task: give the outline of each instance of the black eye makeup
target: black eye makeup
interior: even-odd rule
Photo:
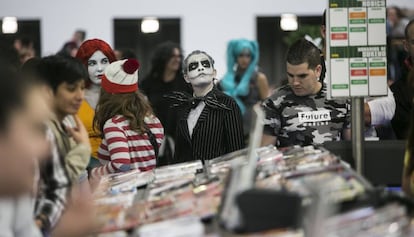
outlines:
[[[201,61],[202,66],[206,68],[210,68],[211,66],[210,62],[208,60],[205,60]]]
[[[199,63],[197,62],[193,62],[189,64],[188,69],[190,71],[192,71],[198,68]]]

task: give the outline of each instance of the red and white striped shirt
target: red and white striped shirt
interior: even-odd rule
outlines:
[[[103,166],[92,169],[92,176],[99,176],[112,173],[127,171],[134,169],[138,169],[141,171],[147,171],[155,168],[156,162],[155,152],[147,133],[141,134],[130,129],[129,122],[126,118],[121,115],[118,115],[106,121],[103,128],[104,137],[98,151],[98,156],[99,160]],[[147,126],[155,136],[158,146],[160,146],[164,138],[164,130],[161,123],[157,117],[151,116],[144,119]]]

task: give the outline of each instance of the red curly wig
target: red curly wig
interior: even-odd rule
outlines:
[[[79,48],[77,52],[76,57],[78,59],[84,64],[87,69],[88,65],[88,61],[91,56],[97,51],[100,50],[108,59],[110,63],[116,61],[116,58],[114,53],[112,49],[109,44],[102,40],[98,39],[91,39],[83,42]],[[91,83],[89,79],[86,86],[88,88]]]

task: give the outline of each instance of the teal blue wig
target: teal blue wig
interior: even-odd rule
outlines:
[[[245,96],[249,94],[249,88],[250,80],[252,76],[256,69],[259,57],[259,52],[258,43],[255,41],[251,41],[244,39],[240,39],[236,40],[232,40],[228,43],[227,52],[227,72],[223,78],[220,82],[221,87],[222,87],[224,92],[235,99],[243,115],[246,109],[239,97],[241,96]],[[237,59],[240,54],[246,50],[250,52],[251,58],[250,64],[242,76],[240,81],[237,85],[234,78],[236,73],[234,69],[237,63]]]

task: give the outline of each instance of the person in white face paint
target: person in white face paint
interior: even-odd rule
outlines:
[[[214,61],[206,52],[196,50],[189,54],[185,59],[183,63],[183,72],[185,81],[191,84],[194,92],[192,96],[181,92],[177,92],[171,97],[181,103],[176,103],[178,110],[178,120],[176,134],[175,155],[172,163],[177,163],[195,160],[200,160],[203,162],[236,150],[242,149],[244,144],[243,137],[243,127],[241,113],[234,99],[224,94],[215,87],[214,81],[216,74],[214,67]]]
[[[89,79],[86,83],[85,100],[83,101],[78,113],[79,117],[87,129],[89,135],[93,158],[97,158],[97,154],[101,139],[99,135],[94,130],[92,125],[95,112],[96,105],[98,101],[101,88],[101,80],[105,69],[108,65],[116,60],[115,54],[110,46],[105,42],[99,39],[91,39],[83,42],[77,53],[76,58],[80,59],[88,70]],[[94,167],[100,163],[96,159],[91,159],[90,167]]]
[[[262,145],[276,145],[280,147],[285,147],[295,145],[302,145],[321,144],[327,141],[331,141],[343,139],[350,140],[350,105],[348,100],[328,100],[326,97],[326,85],[321,78],[323,69],[321,56],[318,48],[310,42],[304,39],[300,39],[294,43],[289,49],[287,54],[286,63],[287,75],[289,83],[276,90],[268,99],[263,102],[263,107],[266,114],[264,130],[262,140]]]

